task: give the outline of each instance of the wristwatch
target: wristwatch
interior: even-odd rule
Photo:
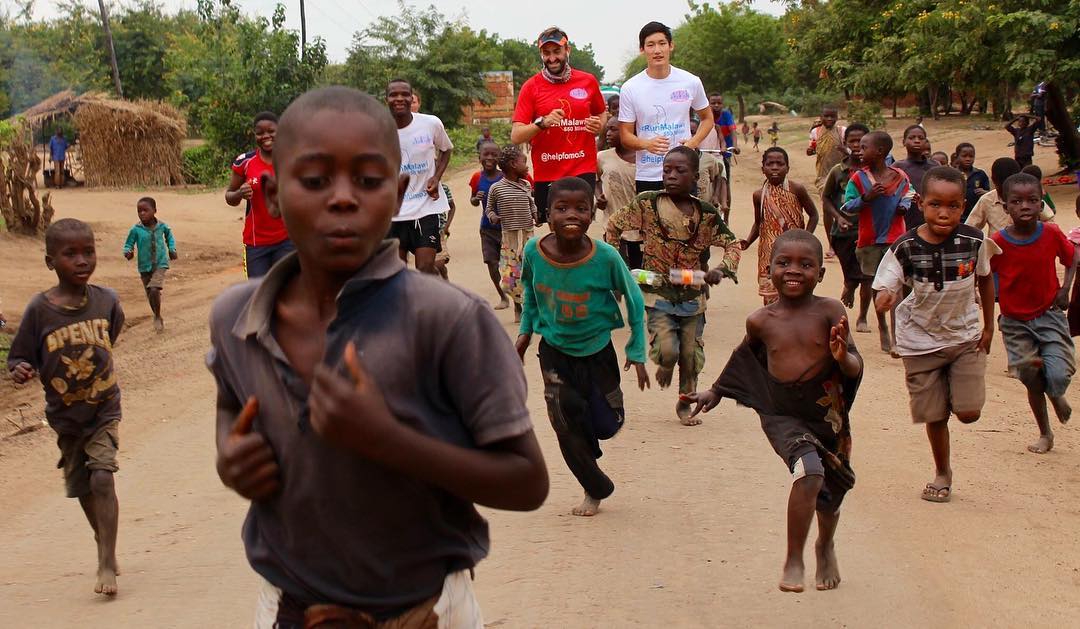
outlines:
[[[536,118],[533,122],[534,125],[541,129],[545,129],[546,128],[544,124],[544,118],[545,117],[541,116]]]

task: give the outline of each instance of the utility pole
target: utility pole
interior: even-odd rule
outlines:
[[[118,98],[123,99],[123,93],[122,88],[111,30],[104,0],[98,0],[102,23],[110,58],[113,80],[115,88]]]
[[[301,62],[306,58],[306,25],[305,0],[299,0],[300,8],[301,30]]]

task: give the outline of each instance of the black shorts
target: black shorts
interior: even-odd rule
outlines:
[[[548,210],[548,192],[550,187],[553,182],[547,181],[545,182],[535,182],[534,191],[534,201],[536,202],[538,214],[538,223],[543,224],[547,222]],[[596,183],[596,177],[595,173],[582,173],[574,176],[585,181],[595,189]]]
[[[425,248],[431,249],[437,252],[441,251],[441,242],[440,219],[438,214],[432,214],[416,220],[393,221],[387,237],[399,240],[399,247],[411,253],[415,253],[418,249]]]

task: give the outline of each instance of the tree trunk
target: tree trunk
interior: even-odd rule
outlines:
[[[119,73],[116,55],[107,11],[103,0],[98,0],[99,7],[104,33],[109,54],[114,85],[118,98],[123,99],[123,94],[121,81]]]
[[[892,118],[895,119],[897,118],[898,95],[894,94],[893,96],[892,111]]]
[[[306,23],[305,0],[299,0],[301,27],[301,61],[306,60]]]
[[[745,104],[744,97],[740,92],[737,96],[738,108],[738,122],[744,122],[745,118]]]
[[[969,102],[966,91],[960,90],[959,95],[961,109],[960,111],[961,115],[968,115],[970,112],[969,106]]]

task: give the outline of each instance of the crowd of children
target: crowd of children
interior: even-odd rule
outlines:
[[[870,332],[868,313],[874,301],[881,349],[901,359],[913,423],[924,423],[935,469],[920,498],[941,503],[954,497],[949,417],[966,424],[979,421],[986,396],[985,370],[996,324],[1001,330],[1010,373],[1024,385],[1039,434],[1029,451],[1042,454],[1055,446],[1046,400],[1062,424],[1072,416],[1065,394],[1076,368],[1067,315],[1080,238],[1056,227],[1039,178],[1022,170],[1022,159],[1000,158],[987,175],[975,165],[975,146],[961,142],[951,157],[932,153],[924,125],[909,125],[901,136],[906,157],[890,165],[893,137],[860,124],[839,125],[837,109],[825,108],[809,144],[828,238],[845,278],[839,300],[815,295],[828,256],[817,237],[818,207],[806,186],[788,179],[790,156],[775,143],[762,153],[762,186],[753,191],[754,223],[742,241],[729,229],[724,163],[691,147],[702,135],[689,124],[681,146],[633,134],[641,128],[610,100],[594,181],[576,175],[545,182],[544,207],[538,208],[526,157],[519,147],[480,137],[469,202],[480,209],[480,251],[503,310],[513,303],[518,337],[513,346],[487,303],[443,280],[404,270],[410,252],[420,270],[446,274],[448,232],[456,206],[441,179],[452,147],[438,119],[410,111],[411,85],[397,78],[387,88],[385,105],[355,90],[333,86],[306,93],[278,117],[263,113],[255,122],[260,147],[236,164],[228,202],[249,201],[260,219],[281,220],[287,240],[248,246],[249,266],[259,259],[261,280],[229,288],[216,300],[211,315],[208,363],[217,387],[217,470],[223,483],[251,501],[242,541],[260,580],[258,626],[368,625],[392,618],[437,619],[441,626],[482,627],[469,573],[489,549],[487,525],[474,506],[535,510],[548,495],[548,475],[526,407],[526,380],[520,366],[536,334],[547,412],[565,462],[586,493],[574,515],[594,516],[615,485],[599,466],[600,442],[616,435],[627,420],[612,329],[630,327],[622,370],[635,369],[639,388],[650,387],[646,360],[656,363],[655,384],[665,390],[679,368],[676,416],[689,427],[726,397],[757,411],[765,437],[791,473],[786,555],[779,589],[804,590],[804,548],[815,513],[818,520],[816,588],[828,591],[841,583],[833,543],[844,494],[853,487],[851,411],[864,369],[846,314],[860,296],[854,332]],[[45,389],[47,419],[57,433],[67,494],[79,499],[98,544],[97,593],[116,594],[117,460],[120,395],[111,352],[125,320],[115,292],[88,283],[96,267],[95,236],[81,220],[62,219],[46,233],[46,261],[59,283],[30,300],[9,354],[7,366],[16,384],[39,377]],[[757,242],[757,288],[765,304],[746,319],[746,334],[710,388],[699,390],[709,289],[737,276],[740,255]],[[160,292],[177,244],[151,197],[143,197],[122,253],[135,259],[158,332],[164,329]],[[671,32],[654,28],[641,38],[660,48]],[[741,130],[757,147],[762,133],[756,123]],[[588,237],[599,208],[604,240]],[[295,535],[314,520],[322,523],[321,535]],[[551,232],[533,237],[545,214]],[[642,163],[660,165],[644,180]],[[439,522],[439,526],[401,526],[402,522]]]

